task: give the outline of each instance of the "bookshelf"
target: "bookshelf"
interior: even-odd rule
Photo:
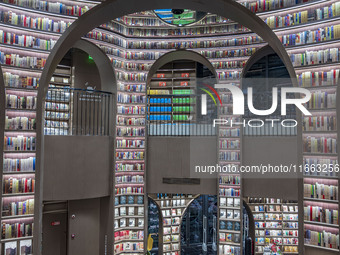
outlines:
[[[160,234],[160,243],[159,247],[162,247],[162,254],[167,255],[181,255],[181,228],[182,218],[185,211],[193,200],[200,196],[199,195],[185,194],[150,194],[150,197],[155,201],[160,209],[161,213],[161,224],[160,231],[162,231]]]
[[[271,251],[271,247],[274,243],[277,250],[282,252],[282,254],[298,254],[298,241],[299,237],[298,228],[298,201],[289,201],[281,199],[267,198],[246,198],[246,201],[251,208],[255,223],[255,254],[263,254]]]
[[[74,87],[73,83],[72,68],[71,66],[63,65],[59,64],[56,69],[52,77],[49,85],[49,89],[47,93],[45,105],[45,110],[44,135],[70,135],[72,132],[72,104],[70,92],[67,88],[72,88]]]
[[[197,75],[196,73],[197,65],[195,61],[185,60],[178,60],[164,65],[152,77],[148,86],[148,109],[149,135],[166,135],[166,133],[175,135],[186,131],[181,127],[183,123],[188,123],[191,121],[196,121],[196,79]]]

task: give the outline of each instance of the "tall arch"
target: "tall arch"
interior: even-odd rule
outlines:
[[[114,68],[108,56],[95,44],[84,39],[80,39],[73,44],[70,48],[66,49],[66,52],[72,48],[82,50],[92,57],[94,62],[96,65],[99,73],[102,91],[109,92],[115,95],[117,90],[116,81],[116,76]],[[43,195],[43,184],[42,180],[44,180],[43,171],[39,171],[39,164],[37,164],[36,179],[36,190],[35,205],[35,217],[34,222],[35,226],[34,233],[34,252],[41,255],[40,247],[41,243],[42,223],[42,202],[44,198]],[[39,105],[42,107],[37,107],[37,120],[37,124],[37,139],[40,139],[38,144],[44,144],[43,123],[42,118],[44,111],[44,105]],[[115,116],[115,110],[113,102],[111,102],[110,108],[114,114],[110,115],[108,120],[109,126],[109,136],[114,136],[115,124],[114,120]],[[37,146],[36,158],[40,161],[42,167],[44,163],[44,150],[42,146]],[[110,181],[110,195],[113,196],[112,188],[113,181]],[[1,124],[2,119],[1,117],[0,124],[0,133],[5,124]],[[0,91],[4,91],[1,89],[2,73],[1,71]],[[50,69],[53,74],[55,67]],[[114,153],[113,147],[111,154],[112,156]],[[45,90],[43,95],[45,97],[46,95]],[[3,161],[1,156],[0,163]],[[64,58],[63,54],[60,59]],[[6,108],[1,107],[1,110]],[[49,84],[48,80],[47,89]]]

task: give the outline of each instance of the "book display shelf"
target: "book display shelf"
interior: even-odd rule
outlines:
[[[153,76],[148,86],[148,109],[149,135],[189,135],[188,130],[184,127],[185,123],[194,122],[196,121],[196,75],[197,64],[195,61],[183,60],[179,60],[167,64],[160,68]]]
[[[150,194],[150,196],[157,204],[160,209],[161,213],[161,224],[160,231],[162,231],[160,234],[160,243],[159,247],[162,247],[162,254],[167,255],[181,255],[181,229],[182,217],[185,211],[193,200],[200,195],[184,194]]]
[[[287,201],[282,199],[266,198],[246,198],[246,201],[251,208],[255,223],[255,254],[298,254],[298,205],[297,201]]]
[[[147,73],[154,61],[167,52],[178,48],[194,50],[209,59],[217,71],[217,78],[222,82],[238,85],[243,66],[251,55],[266,44],[261,38],[233,21],[208,13],[206,17],[189,27],[178,28],[170,27],[156,16],[153,11],[128,15],[103,25],[88,33],[84,38],[96,44],[107,54],[116,70],[118,79],[115,164],[115,231],[114,248],[117,253],[141,254],[145,247],[145,185],[146,111],[148,106],[154,122],[163,123],[178,123],[195,115],[191,107],[192,102],[180,108],[176,108],[176,100],[191,97],[175,94],[179,91],[193,92],[182,73],[194,75],[196,69],[188,70],[160,70],[152,80],[148,96],[146,86]],[[335,94],[339,74],[340,22],[340,2],[335,0],[287,0],[253,1],[239,0],[238,2],[254,12],[270,26],[279,37],[290,56],[296,70],[299,86],[309,88],[312,93],[312,99],[308,106],[313,116],[303,118],[303,163],[310,166],[304,170],[305,246],[311,248],[339,251],[338,199],[338,176],[329,171],[323,174],[310,170],[314,164],[338,164]],[[2,178],[3,186],[1,223],[3,228],[1,239],[1,253],[32,254],[32,231],[34,219],[35,177],[36,98],[40,75],[50,51],[60,36],[73,21],[100,2],[64,0],[62,2],[33,0],[25,1],[4,0],[0,4],[0,57],[6,89],[6,115]],[[239,200],[241,187],[240,176],[237,172],[222,174],[218,177],[219,189],[219,254],[240,254],[241,240],[238,223],[242,223]],[[241,131],[239,127],[228,128],[219,128],[219,163],[237,170],[241,160]],[[49,96],[54,99],[50,91],[46,101],[45,124],[45,134],[65,135],[70,133],[72,126],[70,108],[65,101],[49,105]],[[72,86],[71,70],[60,66],[51,82],[51,92],[63,87]],[[220,117],[240,122],[240,118],[231,114],[232,95],[227,91],[219,91],[223,104],[220,108]],[[155,100],[147,102],[147,96]]]
[[[72,105],[70,93],[68,89],[73,88],[72,67],[64,65],[58,65],[54,73],[50,82],[49,89],[46,98],[45,108],[45,112],[44,135],[70,135],[72,128]]]

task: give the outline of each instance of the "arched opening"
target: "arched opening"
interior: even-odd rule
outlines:
[[[177,50],[166,54],[159,58],[153,65],[150,70],[148,75],[147,88],[148,96],[147,101],[148,105],[147,110],[148,132],[148,136],[207,136],[216,135],[216,128],[212,127],[213,119],[217,118],[217,108],[214,104],[215,98],[206,96],[214,92],[211,90],[217,82],[216,77],[216,71],[209,61],[196,52],[184,50]]]
[[[218,254],[217,247],[217,201],[217,196],[201,195],[190,203],[182,217],[181,228],[181,250],[182,254],[186,254],[190,255],[197,254]]]

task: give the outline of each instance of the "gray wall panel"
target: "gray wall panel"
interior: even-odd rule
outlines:
[[[213,178],[201,178],[200,185],[167,184],[163,183],[163,178],[198,178],[202,175],[190,176],[190,167],[197,165],[216,165],[217,159],[217,141],[216,137],[154,137],[149,136],[148,139],[147,164],[147,193],[167,193],[202,194],[217,194],[217,179]]]
[[[244,136],[242,144],[242,166],[253,166],[266,165],[270,164],[274,166],[285,165],[289,166],[298,164],[298,155],[297,136],[277,137],[250,137]],[[298,177],[297,173],[286,174],[281,174],[277,173],[264,175],[260,174],[252,174],[248,173],[243,175],[242,183],[243,191],[243,196],[258,197],[267,197],[282,198],[294,200],[298,199]]]
[[[43,181],[44,189],[43,200],[69,200],[109,196],[110,192],[110,172],[112,169],[112,155],[110,155],[113,147],[110,137],[99,136],[95,137],[87,136],[45,136],[44,183]]]

